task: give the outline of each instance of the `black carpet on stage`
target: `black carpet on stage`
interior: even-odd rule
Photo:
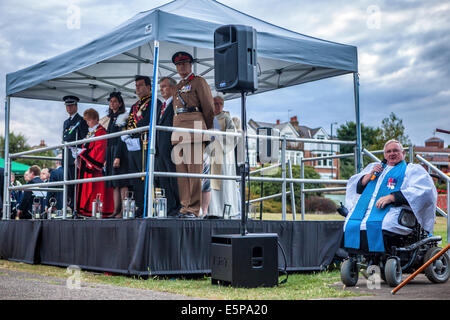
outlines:
[[[210,257],[211,236],[221,234],[240,234],[240,220],[139,219],[129,220],[111,219],[113,220],[17,220],[0,221],[0,258],[32,264],[42,264],[66,267],[70,265],[76,265],[83,269],[95,271],[137,275],[206,274],[211,272]],[[259,221],[249,220],[247,224],[248,233],[277,233],[286,255],[288,271],[305,271],[324,270],[332,261],[341,241],[343,221]],[[279,267],[284,269],[284,258],[279,248]]]

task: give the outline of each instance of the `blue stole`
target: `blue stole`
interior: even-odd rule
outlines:
[[[400,190],[404,178],[407,164],[404,160],[393,167],[384,177],[379,189],[373,206],[369,214],[366,224],[368,246],[370,252],[385,252],[382,231],[382,221],[392,205],[390,204],[379,210],[375,205],[378,199],[391,193]],[[344,237],[344,246],[349,248],[360,249],[360,227],[361,223],[364,218],[377,183],[379,177],[369,182],[360,197],[352,214],[347,222]]]

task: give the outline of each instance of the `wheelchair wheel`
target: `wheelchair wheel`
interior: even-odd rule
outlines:
[[[402,279],[402,269],[399,261],[395,258],[391,258],[387,260],[384,270],[384,273],[387,284],[391,287],[395,287],[399,285],[401,283]]]
[[[341,280],[344,285],[348,287],[352,287],[355,286],[358,281],[358,274],[359,272],[357,264],[355,259],[351,258],[344,260],[341,266],[340,272],[341,276]]]
[[[450,259],[448,253],[444,253],[435,261],[424,270],[425,275],[431,282],[436,283],[442,283],[446,282],[449,278],[450,274],[450,268],[449,270],[450,263]],[[424,257],[424,264],[429,260],[442,249],[438,247],[433,247],[428,249]]]

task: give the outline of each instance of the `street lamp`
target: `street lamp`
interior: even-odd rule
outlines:
[[[337,125],[337,122],[332,122],[331,125],[330,139],[333,140],[333,125]],[[334,159],[331,159],[331,179],[333,179],[333,169]],[[333,144],[330,144],[331,148],[331,155],[333,155]]]

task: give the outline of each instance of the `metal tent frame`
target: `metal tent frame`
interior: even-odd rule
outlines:
[[[251,25],[258,30],[258,64],[260,69],[258,76],[259,85],[258,93],[326,78],[352,73],[353,77],[357,136],[355,146],[357,172],[362,168],[362,156],[359,93],[359,82],[356,47],[343,45],[306,36],[266,23],[211,0],[200,0],[190,1],[178,0],[152,10],[140,13],[108,34],[81,47],[25,69],[6,75],[5,122],[5,187],[3,211],[5,215],[10,213],[9,191],[14,189],[9,187],[11,158],[9,152],[11,97],[58,101],[63,95],[70,94],[77,95],[82,103],[106,104],[108,94],[112,91],[122,91],[126,105],[137,99],[132,87],[135,74],[153,74],[153,107],[152,119],[156,119],[156,101],[159,96],[155,86],[161,76],[172,76],[179,79],[170,57],[173,52],[181,50],[192,52],[194,57],[193,71],[206,79],[214,93],[213,31],[220,25],[239,22]],[[154,138],[149,149],[148,190],[152,190],[154,171]],[[217,15],[204,20],[194,20],[195,11],[206,7]],[[176,31],[181,26],[173,24],[173,18],[180,22],[187,30],[188,34],[177,36]],[[227,94],[225,100],[239,98],[239,94]],[[110,50],[98,50],[107,43],[112,44]],[[153,194],[149,191],[148,209],[153,202]],[[151,137],[155,136],[156,125],[146,128],[151,130]],[[311,52],[300,52],[300,45],[309,48]],[[279,47],[272,52],[270,50],[276,40]],[[25,156],[31,152],[12,155],[16,157]],[[71,144],[60,144],[60,148],[66,149]],[[73,183],[67,181],[65,172],[64,186]],[[285,57],[279,53],[284,50],[288,52]],[[182,9],[185,16],[179,15]]]

